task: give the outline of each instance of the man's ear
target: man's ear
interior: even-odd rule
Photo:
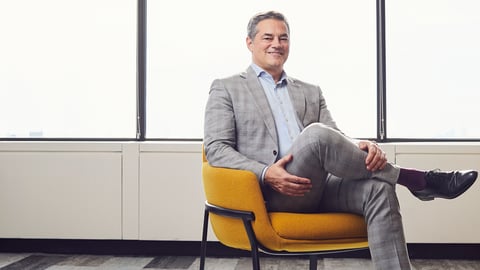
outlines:
[[[246,42],[247,48],[251,51],[253,51],[252,47],[253,45],[253,40],[249,37],[246,38]]]

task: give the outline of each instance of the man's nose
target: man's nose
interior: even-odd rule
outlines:
[[[277,38],[273,38],[272,45],[272,46],[279,47],[281,43],[280,38],[281,37],[275,37]]]

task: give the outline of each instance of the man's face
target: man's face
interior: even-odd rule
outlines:
[[[254,63],[266,71],[273,75],[279,75],[283,70],[283,65],[287,60],[289,52],[289,37],[286,24],[282,21],[274,19],[267,19],[260,21],[257,25],[257,33],[253,40],[247,36],[247,45],[252,54],[252,59]]]

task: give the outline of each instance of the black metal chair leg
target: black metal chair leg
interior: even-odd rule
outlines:
[[[251,221],[245,218],[242,218],[244,225],[250,244],[251,248],[252,262],[253,270],[260,270],[259,255],[258,246],[256,240],[255,234],[252,227]]]
[[[206,257],[207,241],[208,228],[209,212],[206,208],[204,214],[204,220],[202,238],[201,248],[200,265],[200,270],[204,270]]]
[[[258,249],[254,250],[251,251],[252,257],[252,262],[253,270],[260,270],[259,255]]]
[[[317,270],[317,263],[318,259],[316,255],[310,255],[310,270]]]

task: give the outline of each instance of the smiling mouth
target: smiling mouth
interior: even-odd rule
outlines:
[[[284,55],[283,54],[282,52],[268,52],[268,54],[280,55]]]

